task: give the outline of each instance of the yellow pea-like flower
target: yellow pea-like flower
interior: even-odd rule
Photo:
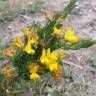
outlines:
[[[47,50],[43,49],[42,54],[40,58],[41,63],[44,64],[49,65],[51,60],[52,63],[53,61],[57,61],[58,59],[56,55],[52,53],[51,52],[49,47]]]
[[[31,38],[30,36],[30,41],[32,45],[37,43],[38,41],[38,37],[39,36],[35,35]]]
[[[78,36],[74,35],[74,31],[73,28],[69,27],[67,30],[67,32],[65,34],[64,40],[72,43],[77,43],[81,40],[80,39]]]
[[[23,34],[24,35],[29,37],[32,36],[35,31],[35,28],[33,26],[31,29],[29,28],[24,27],[26,28],[21,29],[21,31]]]
[[[60,34],[64,32],[64,30],[60,28],[61,29],[59,29],[55,27],[54,26],[53,33],[51,33],[55,36],[58,36],[56,37],[60,36]]]
[[[51,62],[48,67],[51,72],[58,69],[58,64],[55,62]]]
[[[62,79],[61,72],[61,70],[55,70],[54,72],[53,70],[53,76],[56,78],[54,79],[61,80]]]
[[[30,34],[29,28],[25,28],[21,29],[21,31],[22,32],[24,36],[29,36]]]
[[[40,67],[39,65],[30,65],[29,67],[30,73],[36,73]]]
[[[40,77],[40,75],[36,73],[32,73],[30,76],[30,79],[35,81],[36,79],[37,81]]]
[[[22,48],[23,47],[23,43],[20,37],[18,36],[16,36],[16,41],[13,41],[12,43],[13,47]]]
[[[2,71],[5,77],[6,76],[8,78],[12,78],[14,76],[13,71],[10,67],[6,66],[2,69]]]
[[[37,43],[38,39],[38,36],[36,32],[35,33],[35,28],[33,26],[31,29],[27,28],[24,28],[20,30],[22,31],[24,35],[28,37],[28,40],[29,38],[32,45],[36,43]]]
[[[9,56],[10,57],[14,56],[16,52],[14,52],[16,51],[11,48],[6,48],[2,53],[3,56],[7,56],[8,57]]]
[[[56,54],[51,53],[51,51],[49,47],[47,50],[47,58],[49,58],[49,60],[57,61],[58,59],[56,55]]]
[[[47,50],[43,49],[42,54],[40,58],[41,63],[44,64],[48,64],[49,63],[49,59],[47,57],[46,51]]]
[[[59,56],[58,58],[57,54],[52,53],[50,50],[50,48],[46,49],[48,50],[43,49],[42,54],[40,58],[41,63],[46,65],[47,68],[52,72],[56,70],[58,70],[59,67],[57,66],[59,66],[57,60],[58,62]]]
[[[24,49],[24,50],[27,54],[31,54],[34,55],[35,54],[35,50],[31,48],[33,47],[32,46],[30,40],[28,40],[28,42]]]
[[[52,54],[54,54],[58,57],[56,58],[64,58],[66,55],[66,51],[62,50],[64,51],[57,52]]]

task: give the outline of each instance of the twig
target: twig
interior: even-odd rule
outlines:
[[[42,95],[42,92],[47,82],[44,82],[41,88],[40,89],[40,96]]]
[[[78,65],[72,62],[65,60],[60,61],[63,62],[71,66],[78,67],[76,68],[83,69],[83,66]]]

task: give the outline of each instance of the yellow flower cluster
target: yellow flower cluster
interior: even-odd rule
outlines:
[[[34,27],[30,28],[32,29],[26,28],[22,29],[21,31],[23,32],[24,36],[27,36],[28,40],[26,45],[24,47],[24,45],[20,37],[18,36],[16,37],[16,41],[13,41],[12,44],[14,47],[19,48],[23,48],[23,52],[24,50],[27,54],[31,54],[34,55],[35,51],[32,47],[32,46],[38,42],[38,37],[35,31]]]
[[[50,48],[46,49],[48,50],[43,49],[42,54],[40,58],[40,60],[42,64],[47,66],[51,72],[58,69],[60,66],[58,63],[58,59],[65,56],[65,52],[59,53],[61,54],[57,53],[51,53]]]
[[[27,54],[31,54],[34,55],[35,54],[35,50],[31,47],[38,42],[38,36],[36,32],[35,31],[34,27],[30,28],[32,29],[26,28],[22,29],[21,31],[23,32],[24,36],[27,36],[28,37],[28,41],[24,48],[24,50]],[[80,38],[78,36],[74,35],[74,31],[73,28],[69,27],[66,33],[65,32],[64,40],[68,42],[74,43],[78,43],[80,40]],[[15,47],[19,48],[23,48],[24,45],[20,37],[18,35],[16,38],[16,41],[12,42],[12,45]],[[57,37],[60,36],[61,33],[65,31],[61,28],[59,29],[55,27],[53,29],[53,33],[52,34]],[[62,19],[61,17],[60,20]]]
[[[21,30],[25,37],[26,36],[29,37],[27,38],[31,40],[31,44],[37,43],[38,39],[38,36],[36,32],[35,33],[35,28],[33,26],[30,30],[30,28],[25,28],[21,29]]]
[[[76,36],[74,33],[74,29],[71,27],[69,27],[66,32],[64,38],[65,41],[72,43],[78,43],[80,41],[80,37]],[[64,32],[65,31],[61,28],[59,29],[55,27],[54,26],[53,33],[52,34],[57,37],[61,35],[60,34]]]
[[[58,59],[64,57],[65,57],[65,53],[66,52],[62,51],[59,53],[51,53],[50,48],[46,49],[48,50],[43,49],[42,52],[42,54],[40,58],[40,63],[41,61],[42,65],[35,64],[31,64],[29,67],[29,69],[31,76],[30,74],[30,79],[36,81],[34,80],[40,79],[40,77],[39,73],[43,72],[47,69],[48,71],[48,69],[52,72],[54,77],[59,80],[61,79],[61,71],[62,67],[58,64]]]
[[[66,54],[61,54],[61,55],[58,55],[54,53],[51,53],[50,48],[47,49],[47,50],[43,49],[43,51],[42,51],[42,55],[41,55],[40,60],[43,65],[47,66],[48,69],[55,74],[55,78],[57,75],[56,75],[57,74],[56,71],[58,71],[59,74],[57,78],[59,79],[61,78],[60,72],[61,72],[62,67],[58,64],[58,59],[63,56],[61,56]],[[55,73],[56,73],[56,74]]]
[[[40,59],[40,61],[41,65],[35,64],[36,65],[32,64],[29,67],[30,72],[31,76],[30,74],[30,79],[35,80],[39,79],[40,77],[39,72],[44,70],[44,68],[46,69],[53,73],[53,74],[55,78],[60,80],[61,78],[61,70],[62,68],[58,61],[60,60],[58,59],[65,57],[65,51],[57,52],[51,52],[50,48],[46,49],[45,50],[46,46],[45,43],[44,38],[41,38],[40,45],[41,43],[41,48],[43,48],[42,51],[42,53],[39,59]],[[26,44],[23,43],[22,39],[18,36],[17,36],[15,41],[12,42],[12,46],[16,48],[20,48],[24,50],[23,51],[30,55],[30,54],[33,55],[35,54],[35,50],[34,47],[33,49],[34,45],[38,44],[38,36],[36,32],[35,33],[35,29],[33,26],[30,30],[30,28],[25,28],[20,31],[22,31],[24,36],[27,37],[27,41],[28,40]],[[78,36],[74,35],[74,31],[73,28],[69,27],[67,30],[67,32],[65,34],[64,39],[66,42],[77,43],[79,42],[80,38]],[[53,29],[52,35],[57,37],[61,35],[60,34],[64,32],[63,28],[57,29],[59,28],[55,27]],[[12,56],[16,53],[15,52],[13,49],[9,48],[10,49],[6,49],[4,52],[5,55],[8,56]],[[4,73],[7,77],[11,77],[12,75],[12,70],[8,68],[6,68],[8,69],[4,68]],[[60,23],[65,19],[64,18],[60,18],[56,21]],[[44,67],[43,69],[42,67],[43,65]]]
[[[35,52],[35,50],[31,47],[38,42],[38,37],[35,31],[34,27],[31,28],[33,29],[23,29],[22,31],[24,34],[25,35],[28,37],[28,41],[24,49],[24,51],[28,53],[28,54],[32,54],[32,56]]]

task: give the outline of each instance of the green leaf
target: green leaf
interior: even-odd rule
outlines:
[[[0,75],[0,86],[1,86],[4,79],[3,75],[1,73]]]
[[[43,38],[43,33],[44,35],[43,30],[39,25],[37,28],[37,32],[40,39]]]
[[[26,45],[28,41],[28,37],[26,36],[24,36],[24,41],[25,45]]]
[[[70,2],[64,9],[62,13],[61,11],[61,14],[64,18],[71,13],[74,8],[76,5],[75,5],[77,0],[70,0]]]
[[[49,20],[46,26],[43,28],[44,32],[46,32],[46,39],[47,41],[50,37],[53,30],[53,28],[56,23],[56,18],[53,17],[52,20]]]
[[[51,48],[51,50],[55,50],[61,47],[60,38],[54,37],[53,38],[50,43],[51,44],[47,44],[50,46],[47,46]]]
[[[64,10],[56,14],[54,17],[58,19],[58,17],[62,17],[66,18],[72,11],[76,5],[76,1],[78,0],[70,0],[70,2],[64,9]]]
[[[86,40],[79,43],[80,44],[75,44],[69,47],[71,48],[68,49],[75,50],[82,48],[87,48],[95,44],[96,44],[96,40]]]
[[[59,23],[57,23],[56,22],[55,27],[59,29],[62,28],[63,25]]]

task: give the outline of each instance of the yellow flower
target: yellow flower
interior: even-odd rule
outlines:
[[[59,53],[57,57],[57,54],[52,53],[50,50],[50,48],[46,49],[48,50],[43,49],[42,54],[40,58],[41,63],[46,65],[46,66],[49,70],[50,71],[51,71],[56,79],[60,80],[61,78],[61,67],[58,63],[58,59],[63,56],[64,56],[64,53],[60,53],[60,56]]]
[[[31,54],[34,55],[35,54],[35,50],[33,49],[32,48],[31,41],[29,39],[28,42],[24,49],[24,50],[27,54]]]
[[[40,60],[42,64],[46,64],[47,63],[48,64],[49,63],[49,59],[47,57],[46,51],[47,50],[43,49],[42,54],[40,58]]]
[[[46,49],[48,50],[43,49],[42,54],[40,58],[41,63],[46,65],[49,70],[52,71],[59,69],[58,68],[58,63],[57,62],[58,58],[56,54],[51,53],[50,48]]]
[[[5,77],[6,76],[8,78],[12,78],[14,76],[13,71],[9,66],[5,66],[2,70],[2,71]]]
[[[61,52],[52,53],[54,54],[58,57],[56,58],[64,58],[66,55],[66,51],[59,51]]]
[[[39,73],[41,73],[45,71],[45,67],[43,67],[39,65],[36,65],[33,64],[29,65],[29,70],[31,74],[30,77],[30,79],[35,80],[39,79],[40,77]]]
[[[25,36],[26,35],[28,38],[29,39],[30,39],[32,45],[36,43],[37,43],[38,39],[38,36],[36,32],[35,33],[35,28],[33,26],[31,29],[27,28],[21,29],[21,30]]]
[[[48,50],[43,49],[42,54],[40,58],[41,63],[47,65],[47,67],[50,63],[50,61],[53,62],[58,60],[57,56],[54,54],[50,52],[50,48],[46,49]]]
[[[65,35],[64,40],[72,43],[77,43],[81,40],[80,39],[78,36],[74,35],[74,31],[73,28],[69,27],[67,30],[66,34]]]
[[[18,36],[16,36],[16,41],[12,42],[12,44],[14,47],[21,48],[23,47],[23,43],[20,37]]]
[[[25,36],[29,36],[30,34],[29,28],[24,28],[22,29],[21,30],[21,31]]]
[[[30,37],[30,41],[32,45],[37,43],[38,41],[38,36],[37,35],[33,35],[33,37]]]
[[[30,79],[33,80],[38,80],[40,78],[39,74],[35,73],[33,73],[30,75]]]
[[[38,42],[38,36],[36,32],[35,33],[35,28],[33,26],[30,31],[31,31],[30,40],[31,40],[31,44],[34,44]]]
[[[50,65],[49,63],[48,67],[51,72],[58,69],[58,63],[56,62],[50,62]]]
[[[50,62],[50,60],[53,61],[57,61],[58,59],[57,55],[51,52],[50,48],[48,48],[47,51],[47,57],[49,60]]]
[[[43,49],[42,54],[40,58],[41,63],[44,64],[48,65],[50,62],[51,61],[57,61],[58,59],[56,55],[52,53],[51,52],[49,47],[47,50]]]
[[[37,70],[41,67],[38,65],[33,65],[33,64],[29,66],[30,73],[35,73],[39,71]]]
[[[31,29],[29,28],[24,27],[26,28],[21,29],[21,32],[25,35],[29,37],[30,36],[32,36],[35,31],[35,28],[33,26]]]
[[[35,65],[31,64],[30,66],[29,64],[29,70],[31,74],[30,77],[30,79],[35,80],[39,79],[40,77],[38,73],[37,75],[37,73],[40,68],[40,66],[39,65]]]
[[[6,48],[2,53],[3,56],[10,56],[10,57],[15,55],[15,50],[14,50],[11,48]]]
[[[63,29],[59,29],[55,27],[54,26],[53,33],[51,33],[55,36],[60,36],[61,33],[65,31]]]
[[[61,77],[61,66],[57,66],[60,67],[59,69],[58,67],[58,69],[53,71],[53,75],[57,80],[61,80],[62,76]]]

